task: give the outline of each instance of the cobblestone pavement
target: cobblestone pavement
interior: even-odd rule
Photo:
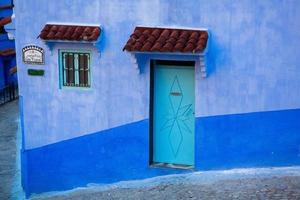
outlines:
[[[19,161],[19,148],[18,148],[20,140],[19,141],[20,136],[17,136],[18,130],[18,124],[19,114],[18,105],[18,101],[14,101],[1,106],[0,107],[0,200],[13,199],[22,199],[22,190],[20,184],[20,172]]]

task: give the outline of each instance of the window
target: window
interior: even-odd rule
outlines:
[[[61,82],[62,86],[71,87],[90,87],[90,53],[86,52],[60,51],[61,69]]]

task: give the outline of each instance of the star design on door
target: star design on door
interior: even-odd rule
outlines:
[[[186,133],[192,133],[187,123],[190,119],[191,121],[191,116],[193,116],[192,104],[182,105],[183,95],[183,94],[177,75],[176,75],[172,83],[169,94],[169,100],[171,107],[170,111],[169,112],[166,116],[166,120],[161,129],[162,131],[166,130],[170,130],[169,131],[168,141],[171,148],[174,156],[177,157],[180,148],[182,144],[184,135],[183,132]]]

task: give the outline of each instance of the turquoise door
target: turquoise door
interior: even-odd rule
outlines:
[[[155,65],[154,73],[153,114],[153,161],[156,163],[163,163],[194,166],[194,129],[195,123],[194,110],[195,88],[194,84],[195,80],[194,75],[194,66],[187,66]]]

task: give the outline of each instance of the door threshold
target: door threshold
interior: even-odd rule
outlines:
[[[194,168],[194,166],[190,165],[175,164],[165,163],[160,163],[154,162],[156,163],[152,163],[150,166],[150,167],[157,168],[167,168],[178,169],[189,170],[193,170]]]

